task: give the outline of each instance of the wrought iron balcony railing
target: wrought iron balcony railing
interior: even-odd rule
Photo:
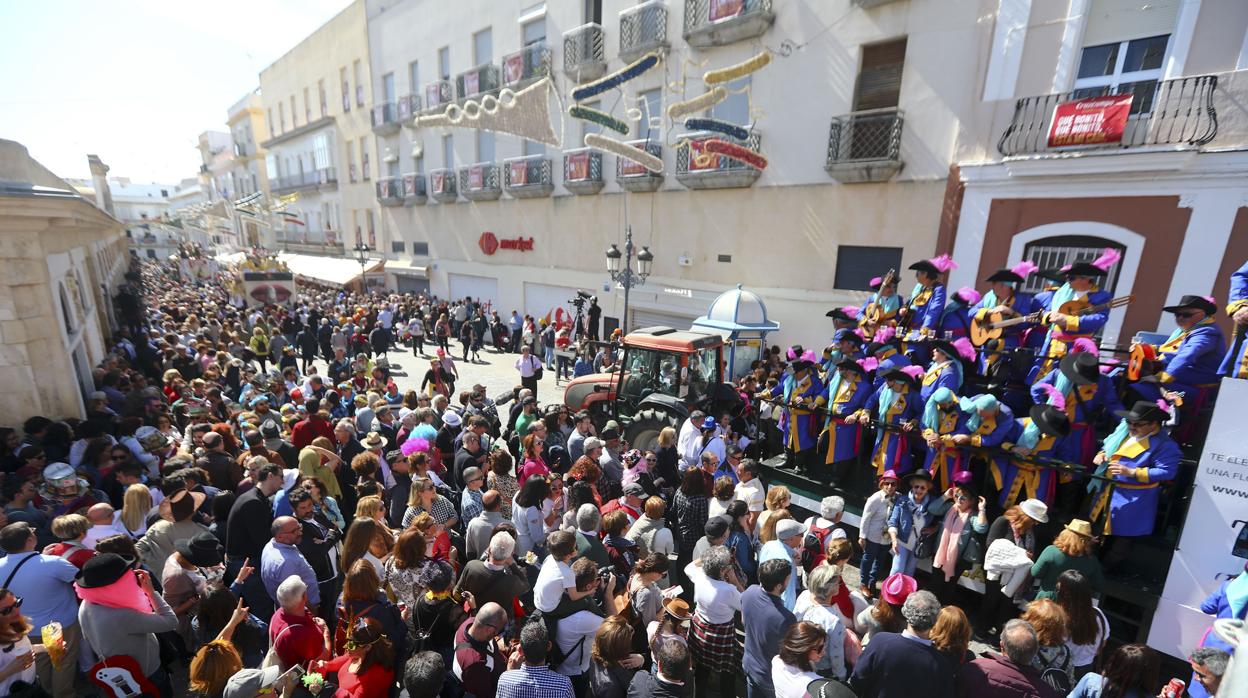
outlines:
[[[371,112],[372,131],[380,135],[391,135],[398,132],[400,127],[397,104],[393,101],[381,104],[374,105]]]
[[[311,170],[279,177],[270,185],[273,192],[289,192],[304,189],[314,189],[327,183],[323,178],[327,171],[332,174],[332,169],[327,170]]]
[[[550,70],[551,54],[549,47],[543,42],[538,42],[525,47],[519,51],[504,56],[501,63],[502,71],[502,85],[514,89],[519,89],[549,74]]]
[[[548,196],[553,192],[554,186],[551,159],[542,155],[534,155],[505,160],[503,164],[504,188],[507,193],[516,198],[534,198]]]
[[[498,165],[490,163],[478,163],[460,168],[458,175],[459,179],[459,190],[465,198],[474,201],[497,200],[501,195],[501,190]]]
[[[563,72],[575,82],[582,82],[598,78],[606,73],[607,63],[605,52],[605,33],[602,27],[594,22],[571,29],[563,34]]]
[[[1109,87],[1030,97],[1017,100],[1011,125],[1002,133],[997,146],[1003,156],[1036,155],[1083,150],[1148,147],[1153,146],[1198,146],[1210,142],[1218,133],[1218,124],[1214,96],[1218,80],[1216,75],[1203,75],[1163,81],[1145,81],[1120,85],[1114,94],[1133,94],[1129,116],[1120,141],[1067,147],[1053,147],[1048,144],[1055,109],[1061,103],[1091,97],[1110,95]]]
[[[596,194],[604,188],[605,182],[603,174],[602,155],[600,151],[588,148],[581,148],[565,151],[563,158],[564,172],[564,187],[569,191],[578,195]]]
[[[454,91],[454,86],[450,80],[438,80],[425,85],[423,104],[423,112],[441,112],[445,106],[455,100]]]
[[[691,189],[734,188],[751,186],[761,175],[761,170],[745,163],[722,155],[704,152],[704,142],[713,138],[735,143],[757,152],[761,144],[761,135],[752,132],[747,139],[740,141],[723,135],[700,132],[682,136],[683,141],[676,150],[676,178],[683,185]]]
[[[378,201],[384,206],[401,206],[404,202],[402,192],[402,180],[396,177],[394,178],[386,178],[378,180],[375,184]]]
[[[458,75],[455,79],[456,93],[459,100],[477,97],[481,95],[496,92],[500,87],[500,72],[498,66],[494,64],[485,64],[475,67]]]
[[[426,177],[423,174],[415,173],[404,174],[401,181],[403,202],[406,206],[426,204],[427,199]]]
[[[397,119],[400,124],[407,124],[416,115],[421,111],[421,100],[420,95],[414,94],[400,97],[397,103]]]
[[[330,167],[317,170],[317,176],[319,180],[319,185],[323,188],[336,188],[338,183],[336,172],[334,168]]]
[[[894,108],[888,108],[856,112],[832,118],[825,165],[825,170],[834,178],[843,183],[887,181],[904,166],[900,159],[900,147],[903,124],[903,112]]]
[[[456,174],[453,169],[441,168],[432,170],[429,174],[429,188],[430,196],[440,203],[454,203],[458,197],[458,190]]]
[[[632,160],[616,155],[616,182],[625,190],[635,192],[652,192],[657,190],[664,180],[663,174],[653,172]],[[642,149],[662,159],[662,143],[652,140],[638,140],[629,142],[629,144]]]
[[[647,1],[621,11],[619,15],[620,36],[619,41],[619,56],[623,61],[630,62],[651,51],[665,51],[669,46],[667,33],[668,9],[665,0],[647,0]]]
[[[774,22],[775,17],[772,7],[772,0],[686,0],[683,36],[690,45],[701,48],[725,45],[762,35]]]

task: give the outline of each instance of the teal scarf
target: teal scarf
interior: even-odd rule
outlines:
[[[1017,440],[1016,445],[1029,450],[1033,450],[1043,434],[1030,418],[1026,418],[1026,426],[1020,436]]]
[[[1104,476],[1110,462],[1110,458],[1129,436],[1127,419],[1122,419],[1114,431],[1103,441],[1101,451],[1105,453],[1107,457],[1097,468],[1095,475]],[[1094,479],[1088,484],[1087,492],[1099,492],[1104,486],[1103,481]]]
[[[900,309],[900,297],[896,294],[886,298],[880,298],[879,293],[875,292],[870,300],[880,306],[885,315],[893,314]]]
[[[971,433],[975,433],[979,428],[982,422],[979,411],[994,411],[999,409],[999,403],[995,396],[988,393],[970,398],[961,398],[959,402],[960,409],[968,414],[966,424]]]
[[[928,400],[925,406],[921,422],[923,427],[939,433],[939,427],[940,423],[939,410],[940,405],[956,400],[951,390],[942,387],[934,392]]]

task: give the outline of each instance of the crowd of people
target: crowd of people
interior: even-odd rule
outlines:
[[[838,331],[822,361],[799,347],[765,356],[739,387],[752,419],[696,412],[646,450],[626,443],[620,425],[536,396],[542,370],[569,376],[597,372],[619,360],[609,342],[576,352],[576,337],[597,338],[597,303],[580,329],[514,315],[505,321],[478,302],[304,287],[290,307],[233,307],[218,285],[182,280],[176,264],[137,263],[117,301],[121,326],[109,357],[96,369],[86,419],[57,421],[38,415],[2,435],[3,515],[0,527],[0,694],[67,697],[86,694],[250,698],[258,695],[548,697],[739,696],[789,698],[844,696],[1154,696],[1160,692],[1159,655],[1145,645],[1110,643],[1111,622],[1095,601],[1105,582],[1098,540],[1150,533],[1158,499],[1146,485],[1174,477],[1178,448],[1163,428],[1174,410],[1141,398],[1096,449],[1097,418],[1120,407],[1074,335],[1087,315],[1051,319],[1071,333],[1044,339],[1072,345],[1041,368],[1028,418],[1013,419],[1013,394],[965,394],[959,341],[910,342],[892,318],[927,317],[921,306],[893,302],[888,278],[860,313],[837,311]],[[804,517],[785,486],[764,484],[760,458],[782,449],[805,471],[843,482],[870,476],[872,487],[857,532],[842,524],[845,500],[831,495]],[[1044,454],[1101,468],[1103,478],[1133,485],[1108,488],[1093,514],[1050,521],[1065,477],[1032,458]],[[494,398],[465,375],[487,338],[497,352],[515,352],[519,386]],[[1231,649],[1210,639],[1192,653],[1192,696],[1216,695]],[[399,390],[387,354],[408,348],[431,361],[418,390]],[[1211,616],[1244,617],[1248,572],[1222,587],[1205,605]],[[986,571],[983,602],[968,615],[958,579]],[[1203,384],[1171,363],[1164,371],[1195,394]],[[916,294],[939,303],[924,266]],[[1022,302],[998,286],[994,308]],[[1008,444],[1014,456],[963,450]],[[995,649],[978,657],[969,649],[975,635]],[[1173,381],[1162,381],[1159,398],[1177,403]],[[876,425],[876,444],[863,444],[856,430]],[[981,487],[980,466],[991,468],[995,491]],[[868,472],[845,465],[861,455],[872,463]]]

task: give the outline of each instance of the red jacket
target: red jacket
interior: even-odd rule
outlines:
[[[1057,691],[1041,680],[1039,672],[1030,667],[1019,667],[1000,654],[991,654],[964,665],[958,675],[956,689],[958,698],[1062,698]]]
[[[44,549],[42,554],[61,557],[67,560],[76,567],[81,569],[86,562],[94,556],[95,552],[76,543],[72,545],[69,543],[62,542],[48,545]]]
[[[311,416],[295,424],[292,430],[291,441],[295,448],[301,450],[309,445],[316,437],[325,436],[331,443],[335,443],[334,428],[328,421],[316,416]]]

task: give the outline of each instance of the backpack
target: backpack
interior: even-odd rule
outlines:
[[[1069,694],[1073,688],[1069,672],[1071,657],[1070,650],[1063,644],[1058,648],[1060,651],[1051,662],[1046,662],[1039,653],[1036,660],[1042,665],[1040,677],[1042,681],[1062,694]]]
[[[835,526],[821,527],[812,522],[811,528],[806,534],[803,539],[800,562],[804,570],[809,573],[826,558],[825,540]]]

